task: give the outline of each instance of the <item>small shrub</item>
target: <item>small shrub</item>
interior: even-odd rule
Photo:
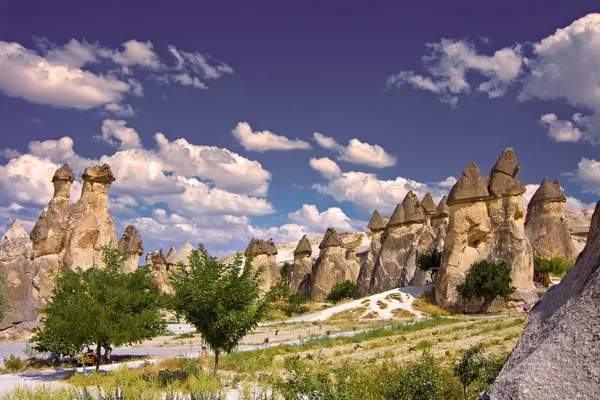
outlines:
[[[354,297],[355,285],[352,281],[348,280],[334,284],[325,301],[331,301],[335,303],[343,299],[350,299]]]
[[[25,361],[11,354],[8,357],[4,358],[4,365],[7,370],[13,372],[17,372],[25,368]]]
[[[417,265],[420,269],[429,273],[430,274],[431,282],[434,283],[434,276],[440,268],[441,262],[441,253],[434,247],[418,255],[417,260]]]
[[[465,393],[469,391],[477,394],[483,391],[493,383],[508,359],[508,355],[484,355],[484,343],[479,343],[472,346],[463,352],[462,356],[458,363],[454,366],[454,372],[461,382]]]
[[[456,287],[457,292],[466,299],[483,298],[482,310],[486,311],[494,299],[499,296],[507,296],[513,293],[517,289],[512,286],[511,269],[506,265],[505,261],[494,262],[486,260],[480,260],[472,265],[465,278],[465,281]]]

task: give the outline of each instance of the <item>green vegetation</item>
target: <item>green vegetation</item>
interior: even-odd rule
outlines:
[[[8,371],[12,372],[16,372],[20,371],[25,368],[25,361],[12,354],[5,358],[4,359],[4,366]]]
[[[347,281],[337,283],[333,285],[325,301],[330,301],[335,303],[343,299],[350,299],[354,297],[355,285],[351,280],[345,280]]]
[[[151,281],[148,269],[139,269],[131,273],[122,273],[124,257],[117,249],[106,246],[102,248],[105,268],[101,269],[95,266],[85,271],[79,268],[74,271],[64,266],[56,278],[50,300],[43,310],[45,327],[32,338],[35,350],[41,352],[52,352],[56,355],[66,355],[73,356],[81,352],[85,346],[95,344],[97,348],[96,369],[101,365],[101,349],[135,343],[152,338],[164,332],[166,324],[160,313],[161,302],[160,289]]]
[[[267,310],[267,304],[260,300],[262,293],[260,288],[262,282],[259,278],[262,268],[252,272],[252,260],[250,256],[243,267],[241,254],[237,255],[234,262],[230,264],[221,264],[207,254],[201,244],[198,249],[194,249],[189,256],[189,267],[179,270],[170,277],[171,281],[178,303],[182,305],[182,312],[189,323],[193,325],[206,341],[215,354],[214,374],[216,375],[220,354],[233,352],[245,335],[255,328]]]
[[[472,265],[470,270],[466,275],[465,282],[457,285],[457,292],[466,299],[469,300],[476,298],[483,298],[482,310],[486,312],[494,299],[499,296],[507,296],[513,293],[517,289],[512,286],[511,269],[506,265],[505,261],[494,262],[486,260],[480,260]]]
[[[434,247],[418,255],[417,260],[417,265],[420,269],[429,273],[430,274],[431,282],[434,283],[434,276],[440,268],[441,262],[441,253]]]
[[[565,274],[571,270],[574,265],[573,262],[560,257],[555,257],[549,260],[547,259],[543,259],[538,257],[534,257],[534,271],[537,273],[549,273],[561,276]]]
[[[288,296],[286,303],[283,309],[287,316],[291,316],[295,313],[296,314],[300,314],[302,310],[304,304],[308,303],[308,299],[301,293],[296,292]]]
[[[11,310],[12,306],[4,290],[4,286],[6,282],[6,274],[4,271],[0,271],[0,288],[3,290],[0,290],[0,322],[5,318],[7,312]]]
[[[484,343],[478,343],[464,351],[460,360],[454,367],[454,372],[461,382],[465,393],[470,393],[475,396],[482,392],[493,383],[495,379],[508,359],[508,354],[496,355],[488,355],[484,354]]]
[[[435,289],[431,289],[413,301],[413,308],[418,311],[431,316],[449,316],[453,314],[442,307],[436,302],[436,298]]]

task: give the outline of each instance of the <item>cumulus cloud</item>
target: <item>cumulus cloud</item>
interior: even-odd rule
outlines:
[[[175,59],[176,63],[175,68],[182,71],[189,71],[201,75],[206,79],[215,79],[219,78],[225,74],[231,74],[235,71],[228,65],[207,55],[196,52],[195,53],[187,52],[178,49],[171,44],[168,49]]]
[[[291,140],[286,137],[275,134],[267,130],[254,132],[251,127],[247,122],[239,122],[236,127],[231,131],[232,135],[236,138],[246,151],[252,151],[263,152],[273,150],[283,150],[306,149],[310,149],[311,147],[309,143],[301,140]]]
[[[338,160],[379,168],[385,168],[396,164],[396,156],[388,154],[381,146],[364,143],[355,138],[350,140],[347,146],[341,146],[332,138],[316,132],[313,134],[315,140],[321,147],[335,151],[339,154]]]
[[[45,38],[36,38],[35,42],[43,51],[47,60],[54,63],[67,65],[74,68],[80,68],[86,64],[98,62],[97,54],[100,49],[98,45],[91,44],[85,41],[85,40],[81,42],[75,39],[70,39],[65,45],[61,46],[51,43]]]
[[[135,40],[130,40],[122,44],[124,50],[120,51],[118,50],[113,52],[110,56],[114,62],[123,65],[130,67],[131,66],[140,66],[154,69],[160,67],[160,63],[158,55],[153,50],[153,44],[150,42],[143,42]]]
[[[596,193],[600,195],[600,161],[596,161],[595,159],[589,159],[584,157],[579,161],[577,169],[567,174],[571,177],[570,180],[583,188],[584,192]]]
[[[540,124],[548,128],[548,136],[557,142],[578,142],[582,137],[582,131],[576,127],[573,122],[569,121],[559,120],[556,114],[551,113],[543,115],[540,119]],[[573,120],[576,124],[581,118],[581,113],[576,113],[573,117]]]
[[[133,129],[126,126],[127,121],[121,120],[105,119],[102,124],[101,131],[101,135],[94,136],[97,140],[101,140],[113,146],[123,150],[137,148],[141,148],[141,142],[138,133]]]
[[[117,103],[132,89],[129,84],[109,75],[99,75],[59,62],[50,61],[38,55],[35,51],[29,50],[17,43],[11,43],[0,41],[0,90],[6,95],[12,97],[20,97],[28,101],[41,104],[47,104],[58,107],[68,107],[80,109],[88,109],[109,103]]]
[[[322,158],[310,158],[309,164],[312,168],[319,172],[326,178],[332,178],[336,177],[341,176],[342,172],[340,168],[337,163],[326,157]]]
[[[399,88],[407,84],[417,89],[429,91],[437,95],[440,100],[455,106],[458,100],[458,94],[471,92],[471,86],[467,81],[467,73],[474,71],[488,79],[477,87],[478,91],[486,93],[490,99],[499,97],[505,94],[509,86],[522,72],[523,58],[520,45],[499,50],[490,56],[478,54],[475,44],[465,40],[442,39],[440,42],[427,44],[429,52],[423,59],[430,77],[417,74],[413,71],[404,70],[387,78],[387,88]]]
[[[353,231],[352,221],[339,207],[332,207],[320,213],[315,205],[304,204],[299,210],[288,214],[289,220],[293,223],[304,226],[311,230],[318,232],[324,232],[327,228],[332,227],[340,231]]]
[[[117,116],[122,117],[132,117],[136,115],[135,111],[134,111],[130,105],[126,104],[109,103],[105,105],[105,109],[109,112]]]

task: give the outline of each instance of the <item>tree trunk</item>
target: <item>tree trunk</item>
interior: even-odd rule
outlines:
[[[100,354],[101,356],[101,343],[99,343],[97,344],[96,355],[96,372],[98,372],[100,367],[101,359]]]
[[[215,362],[213,374],[216,376],[217,372],[219,357],[219,351],[217,350],[215,350]]]

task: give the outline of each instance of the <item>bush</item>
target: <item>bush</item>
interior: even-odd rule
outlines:
[[[302,309],[302,305],[308,302],[308,300],[303,294],[299,293],[293,293],[287,298],[286,303],[283,309],[287,316],[293,315],[294,313],[299,314]]]
[[[478,343],[463,352],[462,356],[458,363],[454,366],[454,372],[461,382],[465,393],[469,392],[474,396],[484,391],[494,382],[508,359],[508,354],[504,355],[484,355],[484,343]]]
[[[25,361],[11,354],[8,357],[4,358],[4,365],[6,369],[12,372],[17,372],[21,370],[25,367]]]
[[[486,311],[494,299],[499,296],[507,296],[513,293],[517,289],[512,286],[511,269],[506,265],[505,261],[494,262],[486,260],[480,260],[472,265],[465,278],[465,282],[460,284],[456,287],[458,293],[466,299],[483,298],[482,310]]]
[[[565,274],[571,270],[574,265],[573,262],[560,257],[555,257],[549,260],[537,257],[534,257],[534,271],[537,273],[549,273],[560,276]]]
[[[435,273],[439,270],[441,263],[441,253],[435,248],[431,248],[425,252],[418,255],[417,260],[417,265],[421,270],[429,272],[432,284],[434,281],[434,277]]]
[[[353,281],[348,280],[334,284],[325,301],[331,301],[335,303],[343,299],[354,298],[355,284],[351,282]]]

